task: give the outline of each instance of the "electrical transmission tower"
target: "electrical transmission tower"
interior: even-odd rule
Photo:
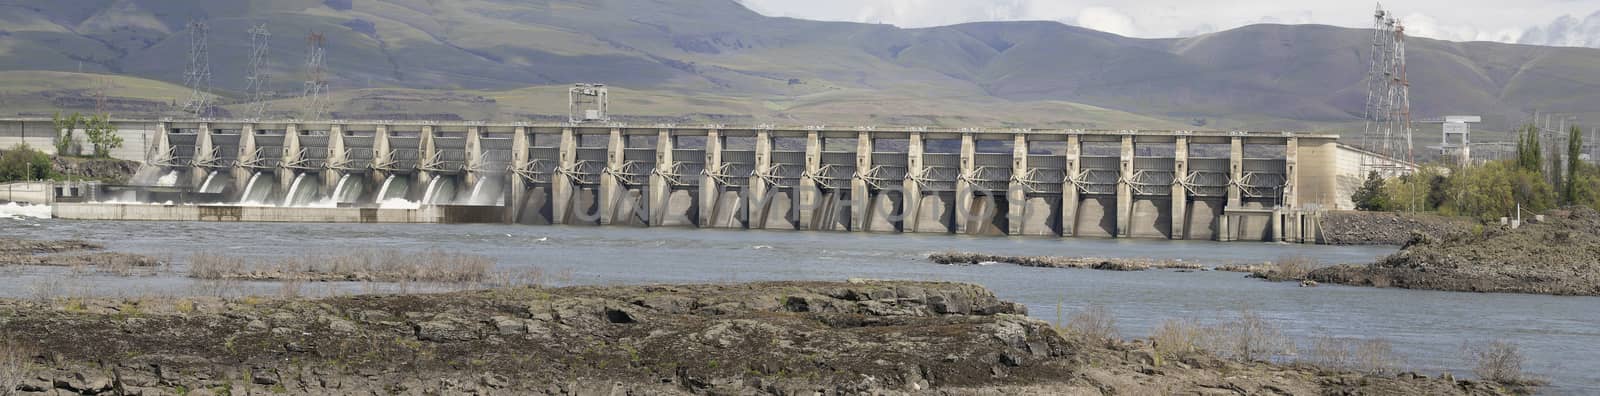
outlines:
[[[184,106],[184,111],[198,118],[205,118],[209,113],[210,104],[211,74],[208,46],[208,25],[202,21],[191,21],[189,25],[191,44],[188,56],[188,64],[185,74],[185,86],[190,88],[190,95]]]
[[[1407,173],[1407,168],[1393,162],[1400,160],[1414,162],[1409,94],[1409,81],[1406,74],[1406,59],[1405,30],[1403,24],[1390,13],[1383,10],[1380,3],[1374,14],[1374,28],[1368,77],[1368,96],[1365,107],[1366,126],[1362,136],[1362,146],[1386,158],[1366,157],[1362,163],[1363,173],[1375,170],[1390,176]]]
[[[328,88],[324,63],[324,52],[325,38],[322,33],[312,33],[307,37],[308,53],[306,64],[307,75],[302,96],[305,107],[303,115],[306,119],[313,120],[325,118],[326,112]]]
[[[266,64],[268,57],[270,34],[265,24],[261,24],[254,27],[248,31],[251,38],[250,71],[246,77],[247,81],[246,92],[250,101],[246,113],[247,118],[263,119],[267,101],[274,94],[271,90],[271,77]]]

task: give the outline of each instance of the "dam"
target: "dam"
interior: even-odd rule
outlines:
[[[1283,132],[1113,130],[1073,130],[836,126],[633,125],[613,122],[513,123],[406,121],[115,120],[128,145],[112,155],[142,161],[161,170],[160,187],[99,192],[94,202],[173,202],[177,205],[216,206],[346,209],[354,216],[377,218],[372,210],[423,210],[441,206],[479,221],[525,224],[845,231],[858,232],[1314,242],[1317,211],[1337,206],[1340,148],[1335,135]],[[51,135],[49,120],[0,120],[0,140],[20,130],[25,142]],[[57,216],[120,217],[90,203],[58,205]],[[443,217],[415,214],[380,217],[427,222]]]

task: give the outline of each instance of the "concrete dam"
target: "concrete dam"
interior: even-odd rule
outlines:
[[[359,209],[375,219],[385,209],[470,211],[475,220],[508,223],[965,234],[1313,242],[1316,234],[1315,211],[1335,206],[1339,147],[1335,135],[1284,132],[889,128],[821,126],[631,125],[616,123],[492,123],[480,122],[171,120],[116,122],[129,145],[119,156],[137,153],[165,179],[154,188],[99,192],[91,201],[176,203],[167,212],[194,205],[201,211],[234,213],[234,220],[250,221],[253,208]],[[124,208],[112,213],[89,203],[58,205],[57,216],[67,218],[137,217]],[[25,135],[48,136],[48,121],[21,126],[9,119],[6,128],[21,128]],[[413,215],[395,221],[431,221]]]

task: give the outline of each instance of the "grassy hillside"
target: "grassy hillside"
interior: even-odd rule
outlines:
[[[83,0],[51,2],[0,0],[0,70],[86,71],[181,83],[189,43],[188,20],[208,20],[214,91],[236,101],[245,85],[249,26],[265,23],[273,33],[270,68],[281,98],[300,93],[309,32],[327,35],[328,65],[343,117],[423,114],[447,117],[511,119],[564,114],[561,86],[577,82],[604,82],[618,88],[616,111],[640,119],[723,120],[1081,126],[1349,130],[1361,120],[1369,32],[1324,26],[1257,25],[1185,39],[1134,39],[1050,22],[981,23],[922,29],[763,17],[730,0],[455,0]],[[1525,109],[1600,115],[1592,106],[1600,97],[1600,50],[1412,39],[1409,47],[1416,115],[1482,114],[1489,129],[1501,129],[1521,119]],[[293,100],[279,99],[270,107],[280,115],[294,112]],[[29,107],[73,104],[42,97]],[[130,96],[157,100],[174,95],[163,91]]]

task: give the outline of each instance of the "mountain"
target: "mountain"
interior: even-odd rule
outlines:
[[[1061,126],[1109,128],[1310,129],[1349,133],[1360,131],[1371,31],[1311,25],[1257,25],[1182,39],[1136,39],[1050,22],[1001,22],[912,29],[884,25],[812,21],[762,16],[730,0],[213,0],[0,0],[0,71],[43,70],[110,74],[182,84],[190,42],[189,20],[206,20],[214,91],[232,101],[241,98],[248,61],[250,27],[264,23],[273,33],[269,67],[281,98],[300,93],[309,32],[323,33],[339,116],[350,118],[388,118],[420,114],[439,117],[514,119],[551,117],[565,113],[564,86],[577,82],[603,82],[616,87],[613,110],[638,120],[755,122]],[[1413,107],[1416,117],[1468,114],[1485,115],[1487,129],[1508,129],[1531,109],[1600,118],[1600,50],[1477,42],[1461,43],[1415,38],[1408,40]],[[85,85],[69,89],[0,91],[0,102],[79,106],[85,101],[60,98],[92,94],[91,78],[68,77]],[[280,98],[269,107],[275,114],[296,114],[296,101]],[[170,103],[183,100],[166,95],[126,99]]]

